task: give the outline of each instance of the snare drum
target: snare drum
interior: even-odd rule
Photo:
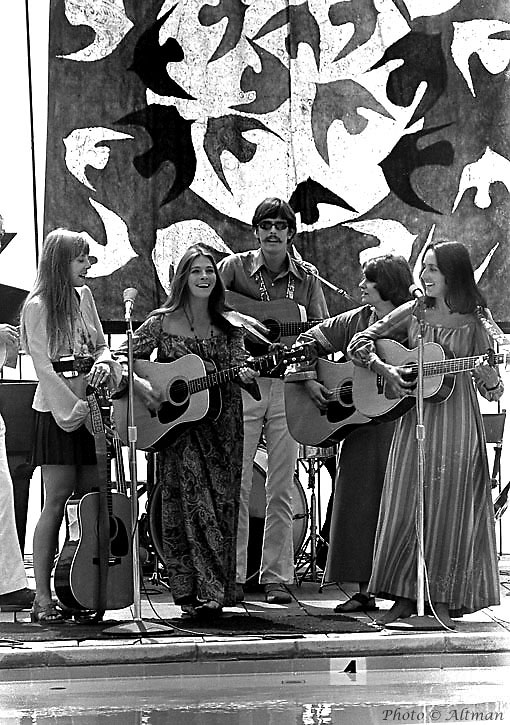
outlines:
[[[307,445],[300,444],[299,446],[298,459],[305,460],[318,458],[325,459],[336,456],[337,446],[335,445],[328,447],[318,447]]]
[[[250,523],[249,533],[247,578],[253,578],[258,572],[260,565],[265,515],[265,485],[267,469],[267,452],[261,447],[257,452],[254,463],[252,488],[249,507]],[[155,552],[161,563],[164,563],[164,558],[162,538],[162,513],[161,482],[157,482],[150,495],[147,507],[147,524],[148,534],[153,545]],[[298,478],[294,475],[293,502],[293,539],[295,555],[299,553],[305,539],[308,523],[309,513],[305,493]]]

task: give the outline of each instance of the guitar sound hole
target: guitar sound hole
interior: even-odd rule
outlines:
[[[271,342],[275,342],[279,340],[280,336],[280,326],[278,322],[274,320],[268,319],[270,320],[264,320],[262,324],[268,328],[269,332],[266,336]]]
[[[417,372],[415,368],[407,368],[402,374],[402,378],[407,382],[411,382],[415,383],[417,378]]]
[[[350,383],[345,383],[341,388],[339,392],[339,397],[342,405],[347,406],[352,408],[353,406],[352,385],[352,381],[348,382]]]
[[[168,393],[168,399],[172,404],[177,405],[181,405],[188,399],[189,395],[189,391],[188,386],[186,382],[182,380],[174,382],[170,385]]]
[[[121,520],[116,517],[110,517],[110,541],[111,539],[110,550],[112,555],[118,557],[123,557],[127,555],[129,551],[129,540],[128,533],[124,524]]]

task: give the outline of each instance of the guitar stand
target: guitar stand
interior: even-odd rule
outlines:
[[[320,542],[327,546],[327,542],[323,538],[318,532],[317,521],[317,510],[316,485],[319,481],[320,473],[320,468],[322,464],[321,456],[313,455],[299,460],[307,462],[308,480],[308,488],[311,492],[310,497],[310,505],[309,509],[310,517],[310,532],[302,547],[300,552],[295,561],[295,579],[298,586],[304,581],[319,582],[317,562],[317,544]],[[299,569],[305,565],[304,571],[300,572]]]

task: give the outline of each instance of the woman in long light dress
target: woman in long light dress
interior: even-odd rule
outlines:
[[[441,622],[450,628],[454,626],[451,618],[499,603],[499,587],[494,523],[484,428],[477,397],[477,390],[489,401],[498,400],[504,391],[498,369],[484,362],[472,370],[456,374],[452,394],[440,404],[424,399],[424,556],[426,568],[426,598]],[[421,278],[425,292],[424,299],[405,304],[352,338],[348,351],[353,360],[385,378],[387,386],[399,397],[408,396],[415,383],[404,377],[406,368],[387,364],[378,356],[375,343],[378,339],[389,338],[402,342],[407,340],[410,348],[417,346],[421,318],[424,341],[439,343],[444,350],[458,358],[485,354],[492,344],[479,316],[489,316],[486,303],[475,282],[469,254],[465,246],[457,242],[442,242],[429,245],[424,254]],[[377,620],[383,625],[415,613],[417,596],[417,541],[415,516],[418,478],[416,431],[417,415],[414,407],[398,420],[389,454],[376,537],[373,568],[368,590],[382,597],[395,600],[394,606]]]

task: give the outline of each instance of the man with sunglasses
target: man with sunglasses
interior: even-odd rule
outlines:
[[[263,433],[267,449],[266,511],[259,582],[263,587],[267,603],[286,604],[292,600],[285,584],[292,583],[294,576],[293,526],[292,490],[298,447],[288,430],[285,412],[283,380],[279,377],[260,377],[258,382],[262,399],[257,401],[243,391],[244,431],[243,467],[237,545],[237,580],[238,602],[243,600],[243,585],[246,581],[249,526],[249,504],[252,485],[254,459]],[[308,319],[323,319],[328,317],[328,310],[320,282],[311,272],[311,265],[297,261],[291,253],[293,238],[296,232],[296,216],[288,203],[278,198],[271,197],[263,200],[256,208],[252,222],[253,230],[258,243],[257,249],[231,255],[221,260],[218,266],[226,289],[257,301],[267,302],[288,298],[304,308]]]

